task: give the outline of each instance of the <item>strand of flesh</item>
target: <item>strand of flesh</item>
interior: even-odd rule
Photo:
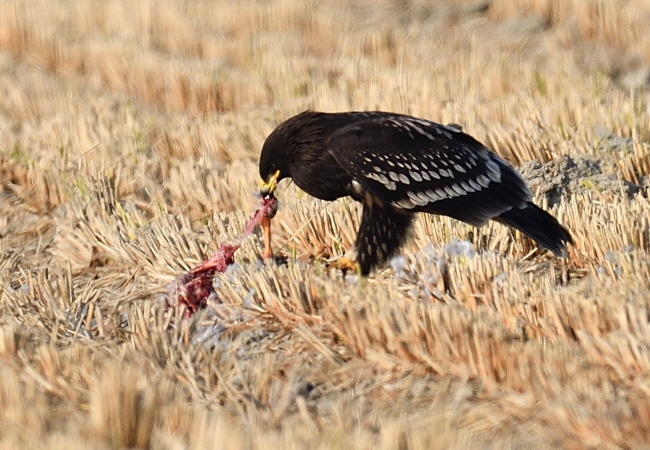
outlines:
[[[259,225],[263,228],[264,241],[263,258],[267,259],[273,256],[271,245],[271,220],[277,212],[278,204],[276,197],[272,195],[263,196],[255,208],[252,216],[248,221],[243,232],[235,244],[222,244],[217,252],[211,257],[190,271],[178,277],[170,283],[165,301],[167,307],[174,308],[185,307],[184,318],[188,318],[198,311],[206,307],[210,295],[214,293],[213,278],[216,273],[226,272],[227,267],[234,263],[234,254],[241,245],[244,239],[253,233],[255,227]]]

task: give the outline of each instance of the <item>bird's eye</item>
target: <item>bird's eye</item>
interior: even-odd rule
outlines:
[[[261,174],[263,179],[267,180],[276,172],[276,168],[274,163],[269,163],[265,165],[264,164],[264,169],[261,168],[260,174]]]

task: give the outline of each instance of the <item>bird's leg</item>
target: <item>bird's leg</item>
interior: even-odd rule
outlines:
[[[361,275],[366,276],[375,268],[383,265],[394,255],[406,239],[410,227],[413,219],[413,215],[399,211],[390,206],[378,203],[365,202],[362,212],[361,222],[355,244],[357,255],[354,259],[359,263]]]

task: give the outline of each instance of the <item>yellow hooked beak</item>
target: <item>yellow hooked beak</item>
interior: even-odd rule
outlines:
[[[278,169],[269,179],[266,183],[263,179],[260,183],[260,193],[264,196],[273,194],[277,186],[279,174],[281,173]]]

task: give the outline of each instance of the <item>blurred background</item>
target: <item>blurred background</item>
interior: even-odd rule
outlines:
[[[0,5],[0,378],[0,444],[8,448],[46,447],[235,448],[466,448],[640,448],[648,444],[650,347],[648,340],[650,217],[647,195],[650,155],[650,0],[205,0],[1,0]],[[577,241],[567,265],[545,255],[504,227],[490,225],[479,231],[445,218],[419,218],[399,279],[378,277],[364,292],[312,264],[275,270],[245,263],[259,259],[260,241],[250,238],[238,254],[243,267],[218,291],[224,301],[248,319],[226,321],[227,339],[209,347],[197,342],[202,317],[169,333],[158,298],[171,280],[237,237],[257,200],[257,158],[265,138],[280,122],[305,109],[336,111],[381,109],[459,125],[525,172],[538,201],[570,229]],[[276,226],[276,246],[302,263],[342,253],[353,243],[358,220],[358,206],[344,200],[326,206],[290,187],[283,191]],[[448,276],[454,296],[434,298],[430,280],[439,280],[433,254],[455,238],[468,240],[479,257],[452,256]]]

